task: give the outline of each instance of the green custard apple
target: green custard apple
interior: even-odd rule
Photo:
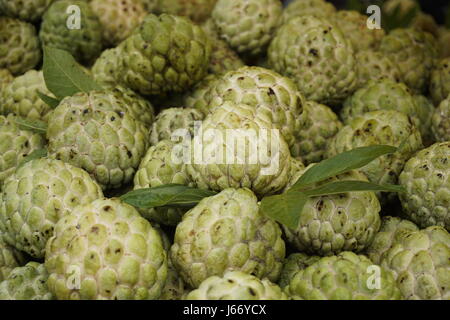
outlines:
[[[1,92],[8,84],[14,80],[14,78],[13,76],[8,69],[0,69],[0,95],[1,93]]]
[[[325,257],[302,270],[296,272],[284,290],[289,295],[296,300],[402,300],[402,296],[393,276],[388,270],[375,265],[365,255],[358,255],[352,252],[343,252],[335,256]]]
[[[99,199],[83,206],[80,206],[69,215],[59,220],[55,227],[54,236],[48,241],[46,249],[45,266],[49,273],[47,284],[49,289],[59,300],[145,300],[158,299],[167,277],[167,256],[163,246],[161,237],[157,230],[132,207],[116,199]]]
[[[113,89],[86,93],[80,93],[64,98],[50,116],[47,134],[49,156],[69,163],[85,170],[105,189],[111,189],[118,188],[132,181],[134,175],[149,145],[148,129],[144,122],[137,120],[135,111],[131,108],[129,99],[117,94]]]
[[[56,0],[29,0],[25,1],[21,0],[0,0],[0,12],[2,12],[7,16],[13,17],[22,20],[32,22],[38,22],[43,14],[51,3]]]
[[[310,256],[303,253],[293,253],[288,256],[285,260],[283,266],[278,284],[281,288],[285,288],[289,284],[293,277],[297,272],[306,268],[316,262],[322,258],[319,256]]]
[[[176,228],[174,243],[171,248],[171,256],[173,264],[188,285],[194,288],[198,288],[204,280],[212,276],[222,276],[228,271],[240,271],[257,277],[261,279],[267,278],[271,281],[277,281],[280,274],[285,254],[285,244],[281,237],[281,230],[277,223],[261,214],[256,196],[248,189],[235,189],[229,188],[212,197],[205,198],[196,206],[184,215],[182,221]]]
[[[222,276],[212,276],[203,281],[199,287],[188,294],[187,293],[186,300],[288,300],[288,296],[283,292],[279,286],[271,282],[267,279],[260,279],[252,275],[239,271],[228,271]]]
[[[228,43],[223,40],[219,39],[212,39],[212,47],[211,58],[210,63],[208,69],[208,73],[211,74],[223,75],[229,71],[233,71],[238,69],[244,66],[244,63],[235,51],[229,47]]]
[[[49,290],[47,286],[48,273],[44,265],[36,262],[30,262],[22,267],[15,268],[3,282],[0,282],[0,300],[53,300],[54,296]]]
[[[196,85],[188,92],[183,96],[183,105],[190,108],[194,108],[202,112],[205,116],[211,113],[210,98],[211,100],[210,92],[215,86],[221,77],[213,74],[210,74],[201,81]]]
[[[119,74],[122,61],[122,57],[121,46],[119,46],[114,48],[105,50],[101,54],[96,60],[91,69],[94,80],[100,85],[106,88],[113,88],[120,84],[120,79]]]
[[[146,95],[159,95],[169,92],[182,92],[188,89],[203,78],[207,71],[211,54],[211,41],[200,26],[195,25],[186,18],[164,14],[158,16],[151,14],[146,17],[141,25],[121,45],[123,66],[119,74],[124,83],[133,90]]]
[[[42,18],[42,22],[39,34],[39,37],[43,45],[53,47],[67,51],[74,56],[76,60],[84,64],[89,64],[95,60],[100,54],[102,50],[102,26],[97,16],[86,1],[58,0],[52,4],[44,14]]]
[[[440,104],[434,111],[432,114],[431,125],[431,130],[436,141],[450,141],[450,95],[440,103]]]
[[[18,267],[22,266],[25,262],[25,258],[22,252],[7,244],[2,240],[2,235],[0,231],[0,283],[6,279],[11,272],[13,270]],[[0,194],[0,208],[2,205],[2,200]]]
[[[406,162],[404,169],[400,175],[399,182],[405,188],[406,192],[399,194],[405,216],[423,228],[438,225],[450,230],[450,141],[437,143],[419,152]]]
[[[2,232],[4,241],[18,249],[23,251],[36,258],[43,258],[45,254],[45,246],[47,241],[53,234],[55,226],[59,219],[71,213],[76,206],[89,203],[103,196],[100,186],[89,177],[88,173],[71,165],[58,160],[44,158],[28,161],[21,166],[10,176],[5,180],[2,192],[3,204],[0,208],[0,232]]]
[[[365,87],[370,80],[378,81],[377,80],[387,79],[397,83],[401,81],[401,77],[400,72],[397,66],[386,56],[382,53],[378,51],[368,50],[363,50],[356,53],[358,86],[356,87],[360,88]]]
[[[159,0],[158,11],[164,13],[181,16],[185,16],[189,18],[196,23],[201,23],[206,20],[210,17],[215,5],[218,0]],[[150,0],[144,0],[148,2]]]
[[[416,104],[418,108],[418,115],[421,124],[420,129],[424,145],[427,146],[431,145],[435,140],[432,130],[432,118],[434,113],[436,109],[432,101],[427,97],[423,95],[415,95],[414,97]]]
[[[305,95],[306,99],[325,104],[337,104],[351,94],[356,88],[357,83],[356,64],[354,50],[350,42],[340,29],[327,20],[311,16],[300,16],[291,19],[280,27],[269,47],[268,52],[269,62],[273,69],[285,76],[292,78],[297,85],[299,90]]]
[[[432,72],[430,82],[430,93],[432,98],[435,105],[438,105],[450,95],[450,56],[440,61]]]
[[[292,0],[288,5],[283,11],[283,23],[285,23],[292,18],[304,15],[312,15],[317,17],[330,18],[334,16],[336,12],[336,9],[332,3],[324,0]]]
[[[440,56],[441,58],[445,58],[450,57],[450,29],[443,26],[441,26],[438,30],[438,34],[437,38],[439,43],[440,51]]]
[[[254,56],[258,55],[265,51],[275,32],[280,24],[283,9],[280,1],[276,0],[236,0],[232,1],[226,0],[218,0],[216,5],[212,13],[212,19],[217,29],[219,36],[226,41],[235,50],[240,54]]]
[[[19,75],[35,67],[41,60],[42,54],[39,39],[37,35],[36,28],[31,24],[12,18],[0,16],[0,69],[6,68],[14,75]]]

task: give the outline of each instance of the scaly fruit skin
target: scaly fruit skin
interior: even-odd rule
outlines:
[[[146,300],[159,298],[167,276],[167,256],[163,246],[161,237],[157,230],[132,207],[116,199],[100,199],[83,206],[80,206],[69,215],[59,220],[55,227],[54,236],[47,242],[45,265],[49,273],[48,286],[51,292],[59,299],[104,300],[108,299],[129,300]],[[71,285],[75,274],[79,287]]]
[[[420,93],[424,91],[428,85],[431,72],[435,65],[438,57],[438,46],[436,41],[431,34],[413,29],[395,29],[383,38],[379,50],[395,63],[399,68],[403,82],[415,92]]]
[[[450,29],[449,29],[445,27],[440,27],[438,30],[438,37],[437,37],[439,44],[440,50],[440,54],[441,58],[445,58],[450,57]]]
[[[0,95],[1,93],[1,92],[8,84],[14,80],[14,78],[13,76],[8,69],[0,69]]]
[[[158,8],[162,0],[141,0],[141,1],[143,4],[145,9],[150,13],[154,13],[158,12]]]
[[[238,104],[246,104],[256,108],[256,117],[265,121],[269,121],[273,124],[275,128],[279,129],[285,141],[291,146],[295,140],[295,132],[298,126],[302,126],[299,122],[299,118],[302,112],[305,100],[293,81],[273,71],[259,67],[251,67],[245,66],[235,71],[231,71],[222,76],[218,81],[209,86],[209,92],[205,93],[205,99],[211,114],[219,106],[227,101]]]
[[[289,284],[293,277],[297,272],[306,268],[313,264],[322,258],[319,256],[309,256],[303,253],[293,253],[286,258],[284,262],[279,281],[278,283],[281,288],[285,288]]]
[[[136,114],[129,106],[129,100],[117,95],[112,89],[102,91],[92,91],[88,93],[78,93],[72,96],[64,98],[50,116],[47,137],[49,143],[48,150],[51,157],[70,163],[85,170],[105,189],[113,189],[124,185],[131,181],[149,145],[148,130],[143,122],[136,119]]]
[[[196,109],[190,108],[169,108],[161,111],[156,117],[151,129],[150,136],[150,142],[152,146],[163,140],[169,140],[186,136],[193,137],[194,133],[194,126],[196,122],[201,122],[205,115]],[[179,132],[180,129],[184,129],[184,132]]]
[[[399,196],[404,210],[404,214],[411,220],[423,228],[434,225],[438,225],[450,230],[450,141],[437,143],[426,149],[422,150],[413,157],[407,162],[399,179],[401,185],[406,189],[406,193],[400,193]]]
[[[302,124],[297,130],[296,134],[296,143],[290,148],[292,157],[301,157],[304,163],[308,164],[321,161],[325,158],[326,148],[329,139],[333,138],[342,127],[342,124],[335,113],[327,106],[311,101],[307,101],[304,105],[303,112],[301,116],[304,120],[299,122]]]
[[[381,267],[394,273],[399,288],[404,298],[408,300],[450,300],[450,285],[448,280],[450,276],[450,235],[444,228],[437,226],[433,226],[419,231],[401,230],[398,233],[391,248],[381,256]]]
[[[402,298],[400,291],[391,273],[386,269],[375,266],[367,257],[350,252],[343,252],[336,256],[325,257],[305,269],[299,271],[295,274],[287,287],[285,287],[285,292],[296,300],[401,300]],[[378,268],[381,284],[379,288],[375,286],[371,290],[370,285],[375,285],[373,280],[374,272],[371,267]]]
[[[221,75],[231,71],[237,70],[245,65],[236,52],[228,46],[227,42],[220,39],[212,39],[212,48],[210,64],[209,63],[208,72],[210,74],[214,74]]]
[[[400,230],[418,231],[419,229],[413,222],[396,217],[388,216],[383,216],[381,222],[381,226],[379,232],[375,235],[374,239],[365,252],[370,259],[372,261],[376,264],[380,264],[382,255],[388,250],[390,249],[396,238]]]
[[[230,189],[225,190],[214,196],[205,198],[196,206],[185,214],[181,223],[177,225],[174,243],[171,249],[171,257],[175,267],[186,282],[193,288],[199,287],[204,280],[214,275],[221,276],[227,271],[240,271],[254,275],[260,279],[267,278],[271,281],[276,281],[279,276],[285,254],[285,244],[281,237],[281,230],[277,224],[260,213],[256,196],[248,189]]]
[[[356,53],[357,68],[358,88],[361,88],[367,85],[370,80],[378,80],[387,79],[399,83],[401,78],[400,72],[396,65],[386,56],[382,53],[378,51],[367,50],[363,50]]]
[[[44,258],[46,241],[52,236],[55,225],[58,220],[71,213],[76,206],[88,203],[104,196],[98,184],[92,180],[86,172],[61,161],[42,158],[30,161],[19,167],[14,174],[6,179],[3,188],[3,198],[4,204],[0,209],[0,230],[3,234],[3,239],[9,244],[27,253],[36,258]]]
[[[20,129],[15,122],[16,118],[12,115],[7,116],[9,117],[0,116],[0,188],[1,190],[4,180],[14,172],[16,168],[26,156],[39,149],[43,149],[45,145],[45,139],[39,134],[29,131]]]
[[[299,222],[297,228],[291,229],[283,226],[287,241],[301,252],[323,256],[327,256],[339,253],[343,251],[351,251],[360,252],[366,248],[372,241],[380,226],[380,218],[379,214],[381,207],[375,193],[371,192],[352,192],[343,194],[315,197],[308,199],[300,216]],[[352,171],[329,179],[325,182],[345,181],[348,180],[367,181],[367,177],[356,171]],[[303,170],[307,171],[312,165]]]
[[[16,267],[4,281],[0,283],[0,300],[53,300],[54,298],[53,294],[49,291],[47,285],[48,273],[44,265],[36,262],[30,262],[23,267]]]
[[[123,69],[119,74],[126,85],[142,94],[159,95],[166,92],[182,92],[188,89],[205,76],[209,63],[211,51],[211,43],[208,37],[199,26],[195,25],[186,18],[164,14],[157,16],[150,13],[134,33],[121,44],[122,49]]]
[[[419,115],[419,108],[411,91],[404,83],[397,83],[387,79],[381,79],[383,80],[369,81],[367,85],[357,91],[344,102],[344,106],[341,111],[340,115],[344,122],[347,124],[356,117],[368,112],[380,110],[393,110],[401,112],[410,117],[416,127],[420,129],[422,134],[430,130],[422,125]]]
[[[220,106],[203,121],[202,132],[196,135],[191,143],[191,160],[187,167],[188,173],[198,188],[219,191],[229,188],[249,188],[260,197],[275,193],[283,189],[286,185],[290,168],[290,154],[288,146],[279,132],[278,128],[274,128],[271,123],[270,116],[256,115],[257,111],[255,107],[243,104],[237,104],[226,102]],[[211,149],[218,152],[211,153]]]
[[[17,77],[0,92],[0,114],[7,115],[11,113],[17,116],[31,120],[38,120],[47,121],[52,108],[39,98],[38,91],[46,95],[53,96],[48,89],[47,89],[42,71],[31,70]]]
[[[142,0],[123,0],[119,1],[115,0],[91,0],[89,3],[93,12],[97,15],[102,26],[103,34],[103,39],[107,45],[116,45],[128,37],[132,32],[143,20],[147,13],[141,1]]]
[[[120,82],[119,72],[121,69],[122,58],[121,60],[122,53],[121,50],[121,46],[103,51],[101,55],[97,59],[94,64],[92,68],[92,75],[95,81],[100,85],[106,88],[113,88],[117,86]]]
[[[333,4],[327,1],[321,0],[295,0],[290,2],[288,6],[283,10],[283,23],[286,23],[289,19],[294,18],[298,16],[305,15],[312,15],[317,17],[330,18],[336,13],[336,9]]]
[[[180,16],[185,16],[189,18],[196,23],[201,23],[208,19],[211,15],[211,13],[217,1],[218,0],[161,0],[158,7],[158,12],[170,14]]]
[[[176,144],[169,140],[162,140],[148,150],[145,156],[142,160],[134,178],[134,190],[155,187],[166,184],[177,184],[193,186],[186,172],[186,166],[183,162],[182,154],[177,153],[175,149]],[[166,225],[176,226],[181,220],[182,215],[187,211],[179,208],[153,208],[149,209],[139,209],[140,213],[147,219]]]
[[[432,131],[432,116],[436,109],[434,105],[430,99],[425,96],[421,95],[415,95],[414,98],[417,106],[418,114],[421,124],[420,130],[421,132],[423,142],[425,146],[428,146],[435,142]]]
[[[210,102],[210,92],[220,78],[218,75],[211,74],[207,76],[190,90],[190,91],[185,94],[183,98],[184,106],[191,108],[195,108],[204,114],[205,116],[211,113]]]
[[[272,38],[281,21],[281,17],[283,9],[281,2],[277,0],[237,0],[233,1],[225,0],[218,0],[216,5],[212,13],[212,19],[217,29],[219,36],[226,41],[234,49],[239,53],[252,56],[256,56],[264,51]]]
[[[311,16],[301,16],[291,19],[279,29],[269,47],[268,53],[269,61],[274,70],[294,80],[300,90],[307,99],[326,104],[335,104],[343,100],[355,90],[357,82],[356,71],[356,66],[353,47],[339,28],[333,25],[329,21]]]
[[[431,130],[435,139],[442,142],[446,141],[450,141],[450,94],[447,99],[443,100],[439,106],[434,111],[432,115],[432,119]]]
[[[96,15],[86,1],[58,0],[50,6],[43,16],[39,36],[43,45],[57,48],[68,51],[80,62],[84,64],[90,64],[101,53],[102,47],[102,27]],[[75,11],[80,13],[80,26],[77,25],[77,20],[72,17]],[[78,7],[77,11],[73,10],[69,10],[71,5]],[[73,23],[73,27],[69,29],[68,24]]]
[[[0,0],[0,12],[4,12],[4,15],[16,18],[22,20],[31,22],[35,22],[39,21],[42,15],[50,4],[56,0],[29,0],[25,1],[21,0]]]
[[[329,143],[327,155],[330,157],[355,148],[374,145],[388,145],[398,147],[402,145],[401,149],[392,154],[379,157],[361,169],[360,170],[368,177],[369,181],[380,184],[396,184],[400,173],[406,161],[417,151],[423,147],[421,137],[419,131],[405,114],[396,111],[388,110],[381,110],[366,113],[350,121],[348,125],[343,127],[333,139]]]
[[[253,275],[238,271],[230,271],[221,276],[212,276],[202,282],[198,289],[192,291],[186,296],[186,300],[289,300],[288,296],[283,292],[279,286],[266,279],[261,280]]]
[[[42,56],[39,39],[37,35],[35,27],[31,24],[16,19],[5,17],[0,17],[0,68],[6,68],[14,75],[19,75],[35,67],[40,61]]]
[[[383,37],[384,37],[385,33],[383,29],[369,29],[367,26],[367,16],[356,11],[344,10],[339,10],[331,19],[341,30],[345,35],[349,37],[351,43],[356,52],[364,50],[377,50]]]
[[[6,279],[13,269],[21,266],[25,262],[25,258],[21,252],[17,250],[13,247],[7,244],[2,240],[2,235],[0,231],[0,283]],[[0,208],[2,205],[2,200],[0,194]]]
[[[450,95],[450,57],[442,59],[437,65],[431,74],[430,85],[430,93],[432,98],[435,105],[438,105]]]

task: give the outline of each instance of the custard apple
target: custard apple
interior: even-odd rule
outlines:
[[[60,49],[67,51],[74,56],[76,60],[84,64],[89,64],[95,60],[102,51],[102,27],[98,18],[86,1],[64,0],[58,0],[52,4],[44,14],[42,20],[39,37],[43,45]]]
[[[355,56],[353,47],[342,31],[327,20],[310,16],[302,16],[291,19],[279,29],[270,45],[268,52],[269,62],[276,72],[293,79],[296,83],[299,89],[307,99],[326,104],[335,104],[342,101],[356,89],[357,81]]]
[[[7,244],[2,240],[2,235],[0,231],[0,283],[6,279],[12,270],[24,264],[25,260],[24,254],[13,247]],[[0,207],[2,206],[1,193],[0,195]]]
[[[211,97],[210,94],[211,89],[215,87],[215,84],[220,80],[219,76],[212,74],[207,76],[184,95],[183,100],[183,105],[187,107],[196,109],[203,113],[206,117],[211,111],[210,102]]]
[[[212,47],[211,58],[210,63],[208,67],[208,74],[214,74],[221,75],[226,73],[229,71],[233,71],[238,69],[244,66],[245,64],[234,50],[230,48],[228,44],[224,41],[220,39],[212,39]]]
[[[217,0],[159,0],[160,2],[157,8],[158,12],[181,16],[185,16],[189,18],[196,23],[201,23],[209,18]]]
[[[116,94],[114,90],[104,90],[85,93],[80,93],[64,98],[50,116],[47,134],[47,138],[49,142],[48,150],[51,157],[62,160],[85,170],[105,189],[114,189],[131,182],[143,156],[147,150],[149,144],[148,129],[142,121],[136,119],[136,114],[129,105],[129,100]]]
[[[402,296],[393,276],[390,272],[385,269],[375,265],[366,256],[357,254],[350,252],[343,252],[336,256],[326,257],[322,258],[317,262],[304,269],[297,272],[289,283],[285,290],[286,293],[296,300],[401,300]]]
[[[120,84],[120,79],[119,74],[120,70],[120,66],[122,62],[122,57],[121,46],[103,51],[101,55],[97,58],[92,68],[92,75],[95,81],[100,85],[106,88],[113,88]]]
[[[216,5],[212,13],[212,19],[217,29],[219,36],[226,41],[234,49],[240,54],[254,56],[261,54],[265,51],[280,23],[283,9],[280,1],[276,0],[236,0],[232,1],[226,0],[218,0]]]
[[[283,23],[286,23],[289,19],[294,18],[300,16],[308,15],[312,15],[318,17],[329,18],[333,17],[336,12],[336,8],[330,2],[323,0],[292,0],[288,5],[283,12]]]
[[[368,50],[364,50],[356,53],[357,68],[358,88],[361,88],[367,85],[370,80],[378,81],[376,80],[386,79],[390,80],[394,82],[401,82],[400,72],[396,65],[387,57],[383,53],[376,51]]]
[[[121,44],[123,68],[117,73],[126,85],[142,94],[159,95],[166,92],[181,92],[188,89],[205,76],[209,63],[211,52],[211,42],[200,26],[196,26],[186,18],[164,14],[158,16],[151,14],[145,18],[143,23],[136,29],[134,33]]]
[[[160,3],[163,0],[139,0],[143,3],[145,10],[151,13],[157,13]]]
[[[32,22],[36,22],[40,20],[42,15],[50,4],[56,0],[29,0],[25,1],[21,0],[0,0],[0,13],[3,12],[7,16],[13,17],[22,20]]]
[[[418,108],[418,115],[420,120],[421,126],[421,133],[423,142],[425,146],[428,146],[435,142],[432,131],[432,116],[436,109],[431,100],[425,96],[421,95],[415,95],[414,97],[416,104]]]
[[[309,256],[303,253],[293,253],[286,258],[284,262],[279,281],[278,283],[281,288],[285,288],[289,284],[293,277],[297,272],[306,268],[313,264],[322,258],[319,256]]]
[[[391,248],[384,253],[381,258],[381,267],[394,273],[399,288],[404,298],[408,300],[450,300],[450,235],[444,228],[437,226],[433,226],[419,231],[399,230],[397,235]]]
[[[1,92],[6,86],[7,85],[15,79],[8,69],[0,69],[0,95],[1,93]]]
[[[434,111],[432,115],[432,119],[431,130],[436,141],[450,141],[450,94],[446,99],[442,101],[438,107]]]
[[[199,287],[203,281],[212,276],[223,276],[226,271],[239,271],[256,276],[261,279],[265,278],[277,282],[285,255],[285,244],[281,237],[281,230],[277,223],[271,220],[260,213],[257,197],[248,189],[235,189],[229,188],[212,197],[205,198],[196,206],[185,214],[181,223],[177,226],[173,245],[171,249],[171,256],[173,264],[188,285],[194,288]]]
[[[45,139],[39,134],[29,131],[20,129],[20,128],[16,123],[16,117],[9,115],[8,117],[0,116],[0,190],[4,181],[4,180],[14,172],[16,168],[26,156],[37,150],[45,148]]]
[[[52,236],[56,222],[63,217],[71,213],[76,206],[88,203],[104,196],[98,184],[92,180],[86,172],[61,161],[41,158],[26,163],[21,166],[10,176],[4,182],[2,199],[4,204],[0,209],[0,232],[2,232],[4,241],[10,245],[31,255],[36,258],[43,258],[45,253],[45,246],[48,239]]]
[[[441,58],[445,58],[450,57],[450,29],[443,26],[438,29],[438,34],[437,38],[439,43],[440,53]]]
[[[406,217],[418,225],[423,228],[430,226],[438,225],[450,230],[450,141],[437,143],[419,152],[410,159],[406,164],[400,176],[399,181],[402,186],[406,189],[406,193],[400,193],[399,195]]]
[[[30,70],[22,75],[17,77],[0,92],[0,114],[6,115],[11,114],[31,120],[38,120],[47,121],[52,108],[45,103],[38,95],[39,92],[49,96],[53,96],[48,89],[47,89],[42,71]]]
[[[279,286],[266,279],[262,280],[252,275],[239,271],[228,271],[222,276],[211,276],[202,282],[198,289],[191,291],[186,297],[187,300],[288,300],[288,296],[283,292]]]
[[[45,266],[50,274],[47,282],[50,290],[58,299],[83,300],[143,300],[158,299],[167,277],[167,256],[163,246],[161,237],[157,230],[132,207],[116,199],[99,199],[83,206],[80,206],[69,215],[59,220],[55,227],[54,236],[48,241],[46,249]]]
[[[0,69],[6,68],[14,75],[19,75],[35,67],[41,60],[42,55],[40,45],[39,39],[37,35],[35,27],[33,25],[16,19],[0,16]]]
[[[431,74],[430,85],[430,93],[432,98],[435,105],[438,105],[445,99],[450,95],[450,57],[442,59],[437,65]]]
[[[36,262],[30,262],[22,267],[15,268],[5,280],[0,283],[0,300],[53,300],[54,298],[53,294],[48,289],[47,284],[48,274],[44,265]]]

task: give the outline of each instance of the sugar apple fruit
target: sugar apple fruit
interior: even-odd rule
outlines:
[[[110,49],[104,50],[101,54],[96,60],[91,69],[94,80],[100,85],[106,88],[113,88],[121,83],[119,74],[122,61],[121,56],[122,58],[121,46]]]
[[[294,229],[283,227],[287,241],[301,252],[323,256],[333,255],[345,251],[361,252],[371,243],[380,226],[380,214],[381,206],[374,192],[351,192],[341,194],[316,197],[309,198],[300,214],[298,226]],[[350,180],[367,181],[367,177],[356,171],[352,171],[329,179],[325,182],[330,182]],[[310,168],[314,164],[306,168],[303,172]]]
[[[98,184],[92,180],[86,172],[61,161],[41,158],[26,163],[21,166],[10,176],[5,180],[2,193],[4,205],[0,207],[0,231],[3,235],[3,239],[12,246],[27,253],[36,258],[43,258],[45,253],[45,246],[47,241],[53,234],[56,222],[63,217],[71,213],[76,206],[88,203],[104,196]]]
[[[113,89],[86,93],[80,93],[64,98],[50,116],[47,134],[49,156],[64,161],[84,169],[105,189],[113,189],[124,185],[131,181],[149,145],[148,129],[142,121],[136,119],[136,115],[130,107],[129,100],[117,95]]]
[[[441,58],[445,58],[450,57],[450,29],[449,29],[445,27],[440,27],[438,30],[438,34],[437,38],[439,43],[440,52],[440,56]]]
[[[157,7],[158,12],[166,13],[174,15],[183,16],[189,17],[193,22],[197,23],[201,23],[209,18],[217,0],[160,0],[159,4]]]
[[[147,13],[141,0],[123,0],[119,1],[115,0],[90,0],[90,5],[93,11],[98,17],[102,27],[103,35],[103,39],[107,45],[117,45],[128,37],[133,31],[143,20],[147,14]]]
[[[42,71],[30,70],[24,74],[17,77],[0,92],[0,114],[6,115],[11,114],[31,120],[38,120],[47,121],[52,108],[45,103],[38,95],[39,92],[49,96],[53,96],[48,89],[47,89]]]
[[[240,54],[255,56],[265,51],[275,32],[280,24],[282,12],[283,11],[281,2],[277,0],[237,0],[233,1],[225,0],[218,0],[216,5],[212,13],[212,19],[217,29],[219,35],[222,39],[226,40],[228,44]]]
[[[399,178],[400,184],[405,188],[406,192],[399,194],[404,213],[407,217],[418,225],[423,228],[430,226],[438,225],[450,230],[450,141],[437,143],[419,152],[406,162],[405,166]]]
[[[221,75],[226,73],[229,71],[233,71],[238,69],[244,66],[244,63],[235,51],[229,47],[229,46],[224,40],[218,39],[212,39],[212,47],[211,58],[210,63],[208,67],[208,74],[214,74]]]
[[[196,206],[184,215],[181,223],[177,226],[173,245],[171,249],[171,257],[174,265],[188,285],[194,288],[199,287],[203,281],[212,276],[222,276],[227,271],[241,271],[255,276],[261,279],[267,278],[271,281],[278,281],[285,253],[285,244],[281,237],[281,230],[277,223],[262,215],[259,211],[259,207],[256,196],[248,189],[235,189],[229,188],[212,197],[205,198]]]
[[[310,256],[303,253],[293,253],[286,258],[284,262],[279,281],[278,283],[281,288],[285,288],[290,282],[295,274],[299,271],[304,269],[313,264],[322,258],[319,256]]]
[[[300,157],[306,165],[307,164],[319,162],[325,158],[326,148],[328,140],[335,136],[342,127],[342,124],[335,113],[327,106],[311,101],[307,101],[304,105],[303,112],[301,116],[300,126],[295,133],[296,141],[290,150],[293,157]]]
[[[50,4],[56,0],[29,0],[25,1],[21,0],[0,0],[0,12],[4,12],[4,15],[16,18],[22,20],[31,22],[35,22],[39,21],[42,15]]]
[[[280,27],[269,47],[268,52],[269,63],[275,71],[293,79],[296,83],[299,89],[307,99],[326,104],[336,104],[343,100],[355,90],[357,84],[356,65],[353,47],[342,31],[327,20],[310,16],[302,16],[291,19]]]
[[[413,222],[396,217],[388,216],[384,216],[381,220],[381,226],[379,232],[375,235],[374,239],[365,252],[370,259],[372,261],[377,264],[380,264],[382,255],[388,250],[390,249],[396,238],[400,230],[418,231],[419,229]]]
[[[427,87],[431,72],[437,61],[439,52],[437,42],[431,34],[410,28],[408,29],[396,29],[392,31],[381,40],[380,51],[383,53],[397,65],[400,71],[403,82],[414,91],[417,93],[423,92]]]
[[[31,24],[12,18],[4,17],[0,16],[0,69],[6,68],[14,75],[19,75],[35,67],[40,61],[42,56],[39,39],[37,35],[35,27]]]
[[[0,95],[1,93],[1,92],[6,86],[8,84],[14,80],[14,78],[13,76],[8,69],[0,69]]]
[[[49,273],[48,286],[50,290],[58,299],[105,300],[113,299],[124,300],[146,300],[159,298],[163,286],[167,278],[167,257],[163,246],[161,237],[157,230],[132,207],[116,199],[99,199],[83,206],[80,206],[69,215],[59,220],[55,227],[54,236],[47,242],[45,265]]]
[[[428,146],[435,142],[432,131],[432,116],[436,109],[431,100],[423,95],[413,95],[417,106],[418,114],[419,119],[421,124],[420,129],[422,137],[423,142],[425,146]]]
[[[150,13],[134,33],[121,44],[123,67],[119,73],[124,83],[132,89],[143,94],[159,95],[166,92],[181,92],[188,89],[205,76],[209,63],[211,51],[211,42],[200,26],[196,26],[186,18],[164,14],[157,16]]]
[[[0,116],[0,190],[5,179],[12,174],[24,158],[37,150],[45,148],[45,139],[40,134],[25,130],[22,130],[16,123],[16,117],[9,115],[8,117]]]
[[[291,155],[287,144],[277,129],[271,125],[270,117],[258,117],[256,108],[248,105],[226,102],[220,106],[203,121],[202,132],[196,135],[192,141],[190,150],[191,158],[187,166],[187,172],[198,188],[219,191],[228,188],[237,188],[244,187],[249,188],[260,197],[275,193],[283,189],[287,183]]]
[[[284,291],[294,299],[299,300],[401,300],[402,296],[393,276],[387,269],[376,266],[366,256],[357,254],[350,252],[343,252],[336,256],[326,257],[322,258],[317,262],[304,269],[297,272],[289,283]]]
[[[191,108],[169,108],[161,111],[156,117],[155,121],[153,122],[150,134],[150,142],[152,146],[163,140],[170,140],[174,141],[181,137],[185,137],[187,135],[191,137],[194,135],[194,126],[196,122],[201,122],[205,116],[199,110]]]
[[[312,15],[318,17],[329,18],[333,17],[336,12],[336,8],[330,2],[323,0],[292,0],[283,11],[283,23],[286,23],[289,19],[304,15]]]
[[[384,253],[381,258],[381,267],[394,273],[399,288],[404,298],[408,300],[450,300],[450,286],[449,282],[450,276],[450,235],[444,228],[437,226],[433,226],[419,231],[401,230],[398,233],[391,248]]]
[[[147,11],[151,13],[155,13],[159,11],[158,10],[161,0],[141,0],[142,4],[143,2],[144,7]]]
[[[24,264],[25,260],[25,257],[22,252],[19,251],[13,247],[7,244],[2,240],[2,235],[0,231],[0,283],[6,279],[12,270]],[[0,196],[0,208],[2,205],[1,194]]]
[[[42,20],[39,37],[43,45],[53,47],[67,51],[73,55],[78,61],[84,64],[89,64],[94,61],[101,52],[102,48],[102,27],[98,18],[94,12],[86,1],[64,0],[58,0],[52,4],[44,14]]]
[[[48,274],[44,265],[36,262],[30,262],[22,267],[15,268],[5,280],[0,283],[0,300],[53,300],[54,298],[53,294],[48,289],[47,284]]]
[[[361,88],[367,85],[370,80],[377,80],[386,79],[390,80],[394,82],[400,82],[401,80],[400,72],[396,65],[386,56],[382,53],[378,51],[368,50],[363,50],[356,53],[357,71],[357,80],[358,84],[357,87]]]
[[[186,166],[183,161],[182,155],[175,149],[176,144],[169,140],[162,140],[150,148],[142,160],[134,178],[134,190],[155,187],[166,184],[177,184],[193,186],[186,172]],[[153,208],[149,209],[139,209],[140,213],[147,219],[166,225],[176,226],[181,220],[182,215],[187,211],[180,208]]]
[[[446,99],[442,101],[438,107],[436,108],[432,114],[431,125],[431,129],[434,137],[436,141],[450,141],[450,94]]]
[[[189,293],[186,297],[187,300],[288,300],[288,296],[283,292],[279,286],[266,279],[262,280],[252,275],[239,271],[228,271],[222,276],[212,276],[203,281],[199,287]]]
[[[445,99],[450,95],[450,56],[440,61],[432,72],[430,82],[430,93],[432,98],[435,105],[438,105]]]
[[[211,89],[215,87],[215,85],[221,77],[213,74],[210,74],[204,78],[189,91],[185,93],[182,99],[185,107],[195,108],[201,112],[206,116],[211,112],[210,101],[211,98],[210,93]]]

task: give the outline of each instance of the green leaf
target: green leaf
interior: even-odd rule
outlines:
[[[135,207],[139,208],[170,207],[193,207],[204,198],[215,195],[216,193],[212,191],[199,189],[176,184],[169,184],[151,188],[134,190],[120,197],[121,200]]]
[[[37,159],[43,158],[47,156],[47,149],[37,149],[22,159],[19,165],[19,167],[30,161]]]
[[[308,199],[306,195],[300,192],[295,192],[289,191],[280,195],[271,196],[263,198],[260,204],[260,209],[263,214],[272,219],[275,220],[289,228],[294,229],[298,226],[300,215]]]
[[[81,67],[69,53],[63,50],[49,47],[44,47],[44,57],[43,72],[47,88],[60,100],[67,96],[71,96],[79,92],[89,92],[95,90],[102,90],[102,87],[97,84]]]
[[[38,91],[37,92],[37,93],[41,100],[42,100],[49,106],[53,109],[54,109],[59,105],[60,101],[60,100],[54,98],[44,94],[42,92]]]
[[[45,122],[38,120],[30,120],[18,117],[15,120],[16,125],[22,130],[25,130],[30,131],[44,135],[46,134],[47,129],[47,125]]]
[[[352,170],[361,168],[377,158],[383,155],[396,152],[398,148],[385,145],[375,145],[373,146],[357,148],[337,155],[328,159],[324,160],[308,169],[291,188],[291,190],[296,190],[304,187]]]
[[[396,185],[380,185],[369,182],[363,181],[357,181],[350,180],[346,181],[341,181],[333,182],[326,184],[314,189],[302,192],[309,197],[337,194],[349,192],[369,191],[378,192],[397,192],[402,193],[406,191],[402,186]]]

